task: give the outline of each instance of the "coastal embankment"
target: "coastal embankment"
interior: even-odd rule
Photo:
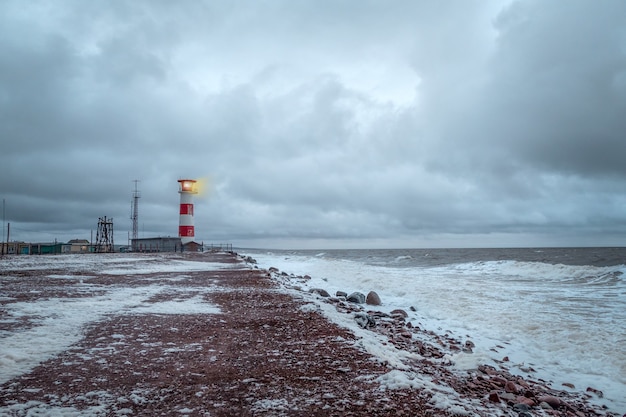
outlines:
[[[181,415],[186,416],[449,416],[453,415],[552,416],[615,415],[588,403],[594,392],[573,393],[554,389],[539,381],[509,374],[505,358],[499,366],[483,366],[470,371],[457,371],[451,358],[455,352],[471,352],[471,343],[413,325],[402,310],[384,314],[362,300],[348,301],[348,295],[325,294],[321,289],[303,291],[297,284],[308,279],[255,267],[254,260],[231,253],[74,255],[43,257],[8,257],[0,266],[1,295],[0,300],[0,415],[127,416]]]

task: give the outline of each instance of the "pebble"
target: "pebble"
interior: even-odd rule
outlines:
[[[489,401],[496,403],[500,402],[500,398],[497,392],[491,392],[489,395]]]
[[[561,400],[558,398],[554,396],[548,395],[542,395],[544,396],[540,396],[536,399],[541,403],[546,403],[552,408],[558,408],[561,404]]]
[[[591,392],[595,394],[600,398],[603,398],[603,392],[597,389],[591,387],[587,387],[586,391],[589,392]]]
[[[530,408],[527,404],[522,403],[518,403],[513,406],[513,409],[519,412],[523,411],[527,411],[531,409]]]
[[[519,391],[518,387],[517,386],[514,382],[511,381],[507,381],[505,385],[505,391],[511,393],[518,393]]]
[[[408,318],[408,314],[405,310],[401,309],[395,309],[390,312],[391,317],[392,316],[400,316],[403,318]]]

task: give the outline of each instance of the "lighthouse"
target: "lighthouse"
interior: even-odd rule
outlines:
[[[195,186],[196,180],[188,179],[181,179],[177,181],[180,185],[179,193],[180,195],[180,206],[179,229],[179,236],[183,245],[194,241],[195,236],[194,223],[194,214],[193,195],[198,193]]]

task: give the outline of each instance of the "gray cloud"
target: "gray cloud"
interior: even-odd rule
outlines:
[[[385,246],[586,245],[619,244],[626,229],[624,176],[626,79],[626,6],[617,0],[595,4],[577,0],[564,5],[527,0],[508,2],[338,2],[138,2],[105,4],[75,1],[28,3],[8,1],[0,5],[0,196],[5,199],[14,239],[47,240],[86,237],[103,214],[115,219],[116,241],[125,240],[130,226],[130,201],[134,178],[141,180],[140,227],[144,235],[176,235],[179,177],[209,178],[209,193],[197,199],[196,222],[199,239],[257,246]]]

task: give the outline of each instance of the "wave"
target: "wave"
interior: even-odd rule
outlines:
[[[601,267],[586,265],[575,265],[553,264],[538,262],[512,261],[480,261],[437,268],[443,271],[447,269],[463,274],[487,276],[496,276],[503,279],[552,281],[564,283],[599,285],[616,284],[623,283],[626,270],[626,265],[621,265]]]

